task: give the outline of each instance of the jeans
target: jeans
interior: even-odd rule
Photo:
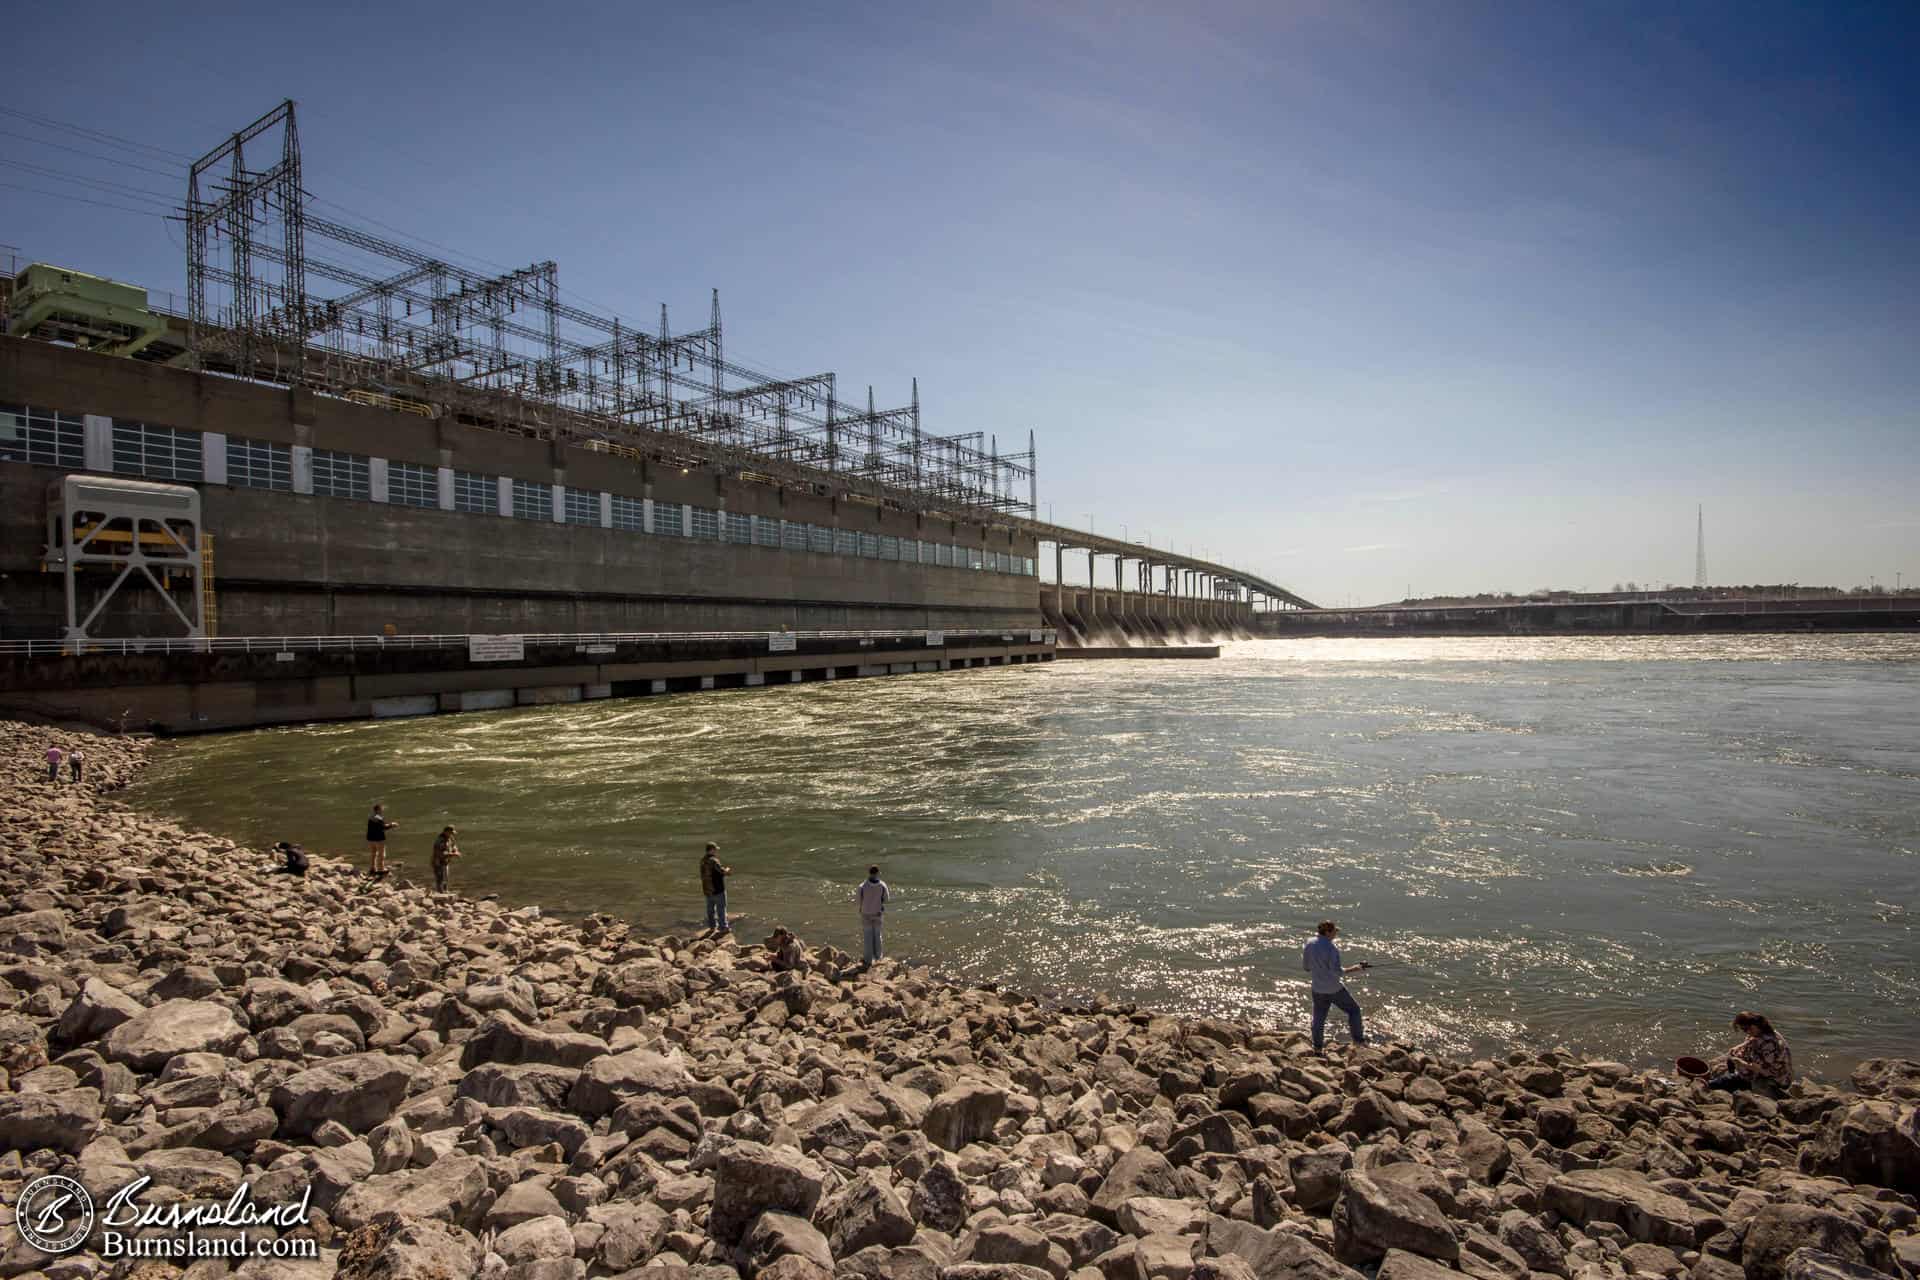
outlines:
[[[1329,993],[1314,992],[1312,996],[1313,1008],[1311,1031],[1313,1046],[1317,1051],[1323,1047],[1325,1025],[1329,1008],[1338,1007],[1347,1013],[1353,1043],[1366,1044],[1360,1008],[1347,990],[1343,987],[1335,992]]]
[[[706,918],[705,923],[708,928],[716,930],[724,930],[728,928],[726,913],[726,894],[724,890],[717,893],[705,894]]]
[[[882,921],[880,917],[862,917],[864,961],[869,966],[882,958]]]
[[[59,781],[60,770],[60,766],[58,762],[51,762],[48,767],[49,769],[49,781]]]
[[[435,892],[447,892],[449,864],[444,862],[433,863],[433,871],[435,887]]]
[[[1731,1092],[1746,1091],[1752,1087],[1750,1081],[1736,1072],[1727,1071],[1714,1076],[1705,1083],[1705,1088],[1711,1090],[1719,1090]]]

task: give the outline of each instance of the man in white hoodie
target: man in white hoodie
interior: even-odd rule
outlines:
[[[888,887],[880,878],[878,865],[869,867],[867,879],[857,886],[855,896],[861,913],[865,967],[870,967],[882,957],[882,919],[888,896]]]

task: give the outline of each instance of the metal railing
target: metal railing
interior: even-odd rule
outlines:
[[[93,639],[82,641],[36,639],[0,641],[0,655],[39,657],[109,655],[223,654],[466,649],[472,640],[519,639],[528,648],[573,646],[576,650],[610,648],[625,644],[729,641],[844,640],[869,643],[880,640],[922,640],[933,646],[953,640],[995,640],[1007,643],[1055,643],[1057,633],[1052,628],[993,629],[836,630],[595,633],[523,633],[500,636],[476,634],[367,636],[340,635]]]

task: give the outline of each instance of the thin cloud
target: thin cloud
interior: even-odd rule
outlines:
[[[1344,553],[1369,553],[1397,549],[1400,544],[1394,543],[1377,543],[1375,544],[1365,544],[1343,548]]]

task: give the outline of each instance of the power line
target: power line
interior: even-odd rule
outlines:
[[[22,169],[44,176],[76,182],[117,194],[125,194],[153,200],[163,203],[170,209],[178,207],[178,201],[171,195],[140,188],[17,160],[0,157],[0,164]]]
[[[160,158],[177,160],[190,164],[192,157],[150,144],[102,131],[0,105],[0,113],[85,137],[98,142],[123,149],[153,153]]]
[[[86,150],[66,143],[36,137],[7,130],[0,130],[0,136],[9,137],[95,159],[101,160],[119,167],[137,169],[165,177],[177,179],[180,175],[176,172],[138,163],[123,158]]]
[[[10,182],[0,181],[0,186],[32,193],[125,212],[138,214],[144,217],[156,217],[165,220],[166,216],[152,209],[141,209],[92,199],[65,192],[53,191]]]

